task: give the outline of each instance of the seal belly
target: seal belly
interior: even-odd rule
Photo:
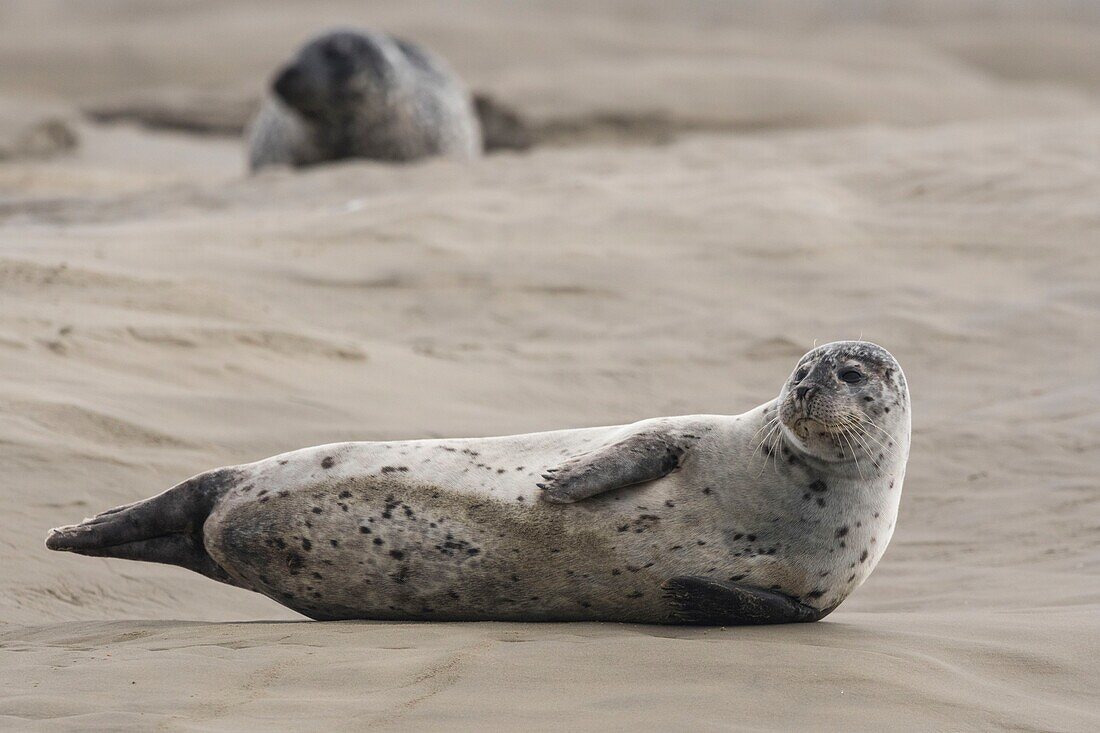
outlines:
[[[558,506],[503,501],[383,474],[375,476],[356,476],[227,502],[208,519],[203,532],[208,553],[239,583],[313,618],[563,620],[611,618],[655,622],[666,613],[659,586],[666,576],[644,567],[616,562],[614,517],[596,514],[579,524]]]

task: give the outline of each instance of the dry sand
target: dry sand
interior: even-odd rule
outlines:
[[[3,730],[1002,730],[1100,730],[1100,121],[1100,13],[1093,3],[659,3],[308,3],[7,0],[0,8],[0,122],[59,111],[80,139],[75,153],[0,162],[0,722]],[[309,623],[264,598],[174,568],[47,553],[42,543],[47,528],[156,492],[198,471],[327,441],[496,434],[622,422],[663,414],[743,411],[773,396],[794,362],[813,342],[862,336],[889,347],[908,371],[914,404],[914,444],[896,536],[876,574],[824,623],[801,627],[694,629],[607,625]],[[558,143],[465,166],[440,161],[402,167],[360,163],[246,179],[237,140],[88,122],[78,109],[121,99],[218,101],[245,107],[276,63],[304,36],[336,22],[380,25],[438,47],[469,80],[560,133]]]

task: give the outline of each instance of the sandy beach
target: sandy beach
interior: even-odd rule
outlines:
[[[625,730],[1100,731],[1100,96],[1100,3],[633,2],[303,3],[8,0],[0,10],[0,718],[0,730],[39,731]],[[718,629],[606,624],[312,623],[267,599],[172,567],[49,553],[42,545],[47,529],[156,493],[199,471],[331,441],[494,435],[625,422],[661,415],[743,412],[775,396],[797,359],[815,343],[862,337],[888,347],[907,371],[913,402],[913,442],[897,531],[876,573],[828,619],[808,626]],[[374,26],[416,39],[445,55],[471,86],[514,108],[535,132],[536,146],[466,164],[439,160],[407,165],[356,162],[247,177],[239,130],[277,64],[312,33],[336,25]]]

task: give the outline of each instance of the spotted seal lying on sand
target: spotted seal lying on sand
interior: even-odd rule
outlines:
[[[407,161],[438,155],[469,159],[482,154],[481,131],[470,94],[456,75],[441,58],[411,43],[377,32],[343,30],[326,33],[305,44],[293,61],[278,74],[249,131],[249,167],[254,170],[271,165],[305,166],[349,158],[365,158],[389,161]]]
[[[909,395],[901,367],[885,349],[866,342],[839,342],[815,348],[801,359],[776,399],[739,416],[703,415],[650,419],[629,425],[474,439],[342,443],[303,449],[253,463],[205,472],[156,496],[50,532],[47,547],[90,555],[172,563],[265,595],[314,619],[597,620],[668,623],[743,624],[814,621],[828,614],[871,574],[893,533],[910,441]]]

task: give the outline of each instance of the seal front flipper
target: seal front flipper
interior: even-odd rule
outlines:
[[[218,499],[238,481],[240,471],[227,467],[200,474],[152,498],[108,510],[80,523],[51,530],[45,543],[48,549],[100,557],[108,557],[171,564],[183,567],[223,582],[234,584],[228,575],[205,551],[203,540],[203,525]]]
[[[715,581],[699,577],[681,576],[665,582],[662,588],[673,609],[668,622],[676,624],[721,625],[758,625],[814,622],[826,616],[834,608],[818,609],[807,605],[790,596],[737,583]]]
[[[572,503],[602,493],[661,478],[678,469],[692,437],[681,437],[669,431],[653,428],[642,430],[608,446],[571,459],[542,475],[546,482],[537,484],[543,490],[542,499],[552,503]]]

